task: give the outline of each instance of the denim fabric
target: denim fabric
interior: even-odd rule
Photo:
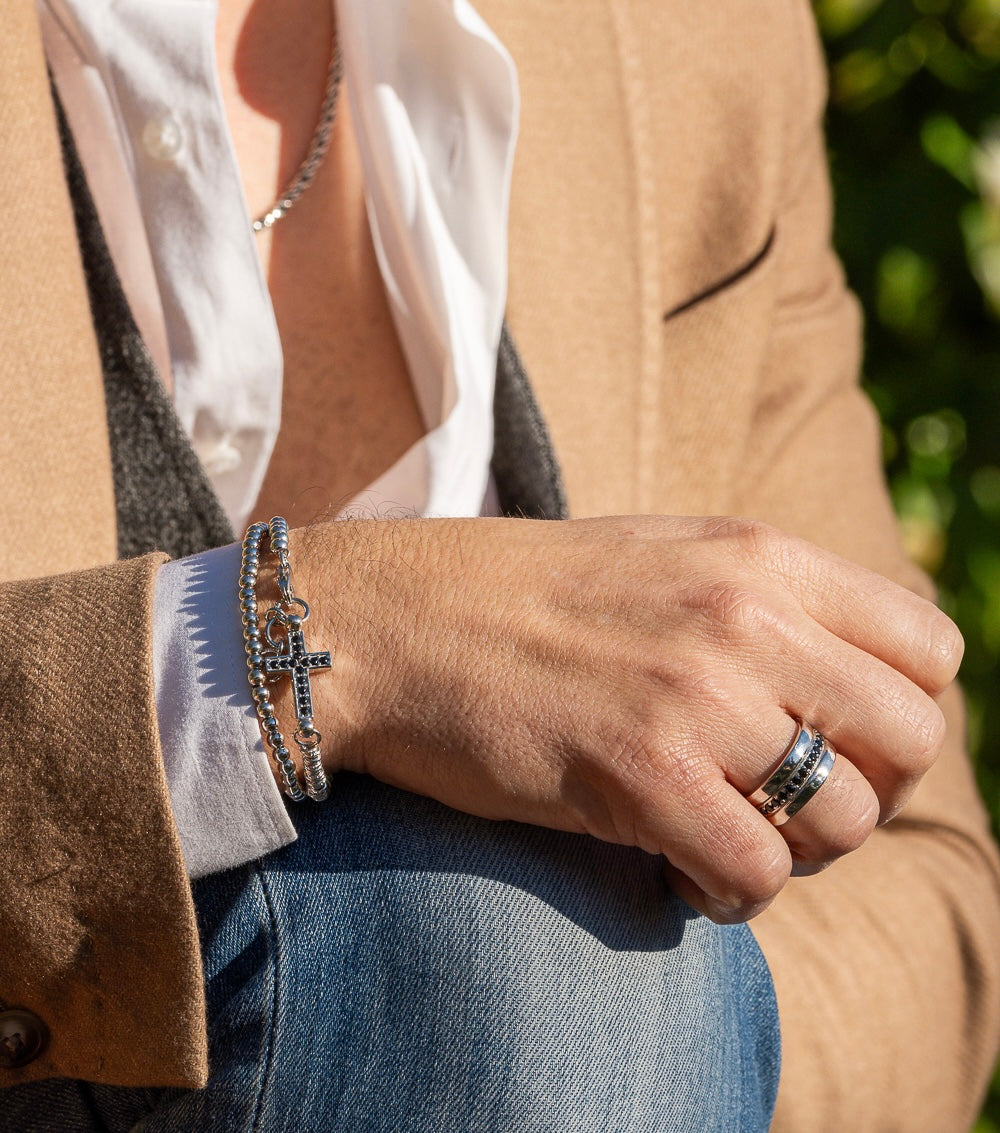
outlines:
[[[320,1133],[481,1133],[559,1131],[732,1133],[767,1130],[778,1078],[779,1038],[772,984],[764,961],[747,927],[721,928],[696,915],[667,890],[658,859],[579,836],[478,820],[361,777],[340,776],[331,802],[295,810],[300,840],[255,864],[201,881],[194,886],[203,937],[210,1016],[212,1079],[206,1091],[141,1091],[48,1082],[0,1094],[4,1130],[70,1133],[75,1129],[156,1133]]]

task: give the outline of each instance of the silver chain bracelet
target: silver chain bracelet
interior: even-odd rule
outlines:
[[[293,593],[288,548],[288,527],[283,517],[273,517],[268,525],[259,521],[248,528],[243,540],[239,593],[250,688],[265,740],[277,765],[285,794],[297,803],[308,797],[317,802],[327,799],[329,786],[321,758],[321,735],[314,726],[310,677],[310,671],[332,668],[331,654],[327,651],[309,652],[305,645],[302,627],[310,613],[308,604]],[[297,727],[292,737],[301,754],[305,789],[301,785],[295,763],[280,731],[267,685],[286,674],[292,678]],[[278,563],[276,575],[280,596],[264,615],[264,630],[261,634],[256,591],[261,545],[266,536]]]

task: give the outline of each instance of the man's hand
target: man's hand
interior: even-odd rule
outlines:
[[[945,725],[933,698],[954,679],[964,646],[955,625],[932,604],[862,568],[764,525],[739,520],[635,517],[554,523],[518,520],[344,521],[292,533],[297,586],[311,601],[310,640],[334,650],[334,673],[313,680],[327,768],[362,772],[476,815],[577,831],[667,856],[672,883],[686,900],[718,921],[744,920],[763,910],[783,887],[795,863],[807,873],[860,846],[879,822],[896,815],[940,750]],[[778,830],[743,798],[769,777],[795,730],[793,715],[818,726],[841,753],[829,780],[807,807]],[[284,690],[275,692],[281,720],[293,715]]]

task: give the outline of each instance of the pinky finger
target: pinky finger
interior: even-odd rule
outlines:
[[[651,831],[646,843],[659,844],[675,873],[667,875],[677,879],[677,894],[718,923],[733,923],[747,920],[765,910],[788,881],[793,863],[790,847],[779,831],[733,786],[722,778],[702,781],[697,805],[681,806],[679,812],[661,817],[657,827]]]
[[[676,894],[696,911],[707,917],[717,924],[725,925],[745,922],[760,914],[772,903],[773,899],[755,902],[742,902],[732,905],[709,895],[689,877],[664,858],[664,871],[668,883]]]

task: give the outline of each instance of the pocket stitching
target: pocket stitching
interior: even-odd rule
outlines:
[[[663,316],[663,321],[666,322],[711,298],[750,275],[766,260],[773,248],[776,237],[776,226],[772,225],[761,248],[747,261],[728,274],[666,312]]]

